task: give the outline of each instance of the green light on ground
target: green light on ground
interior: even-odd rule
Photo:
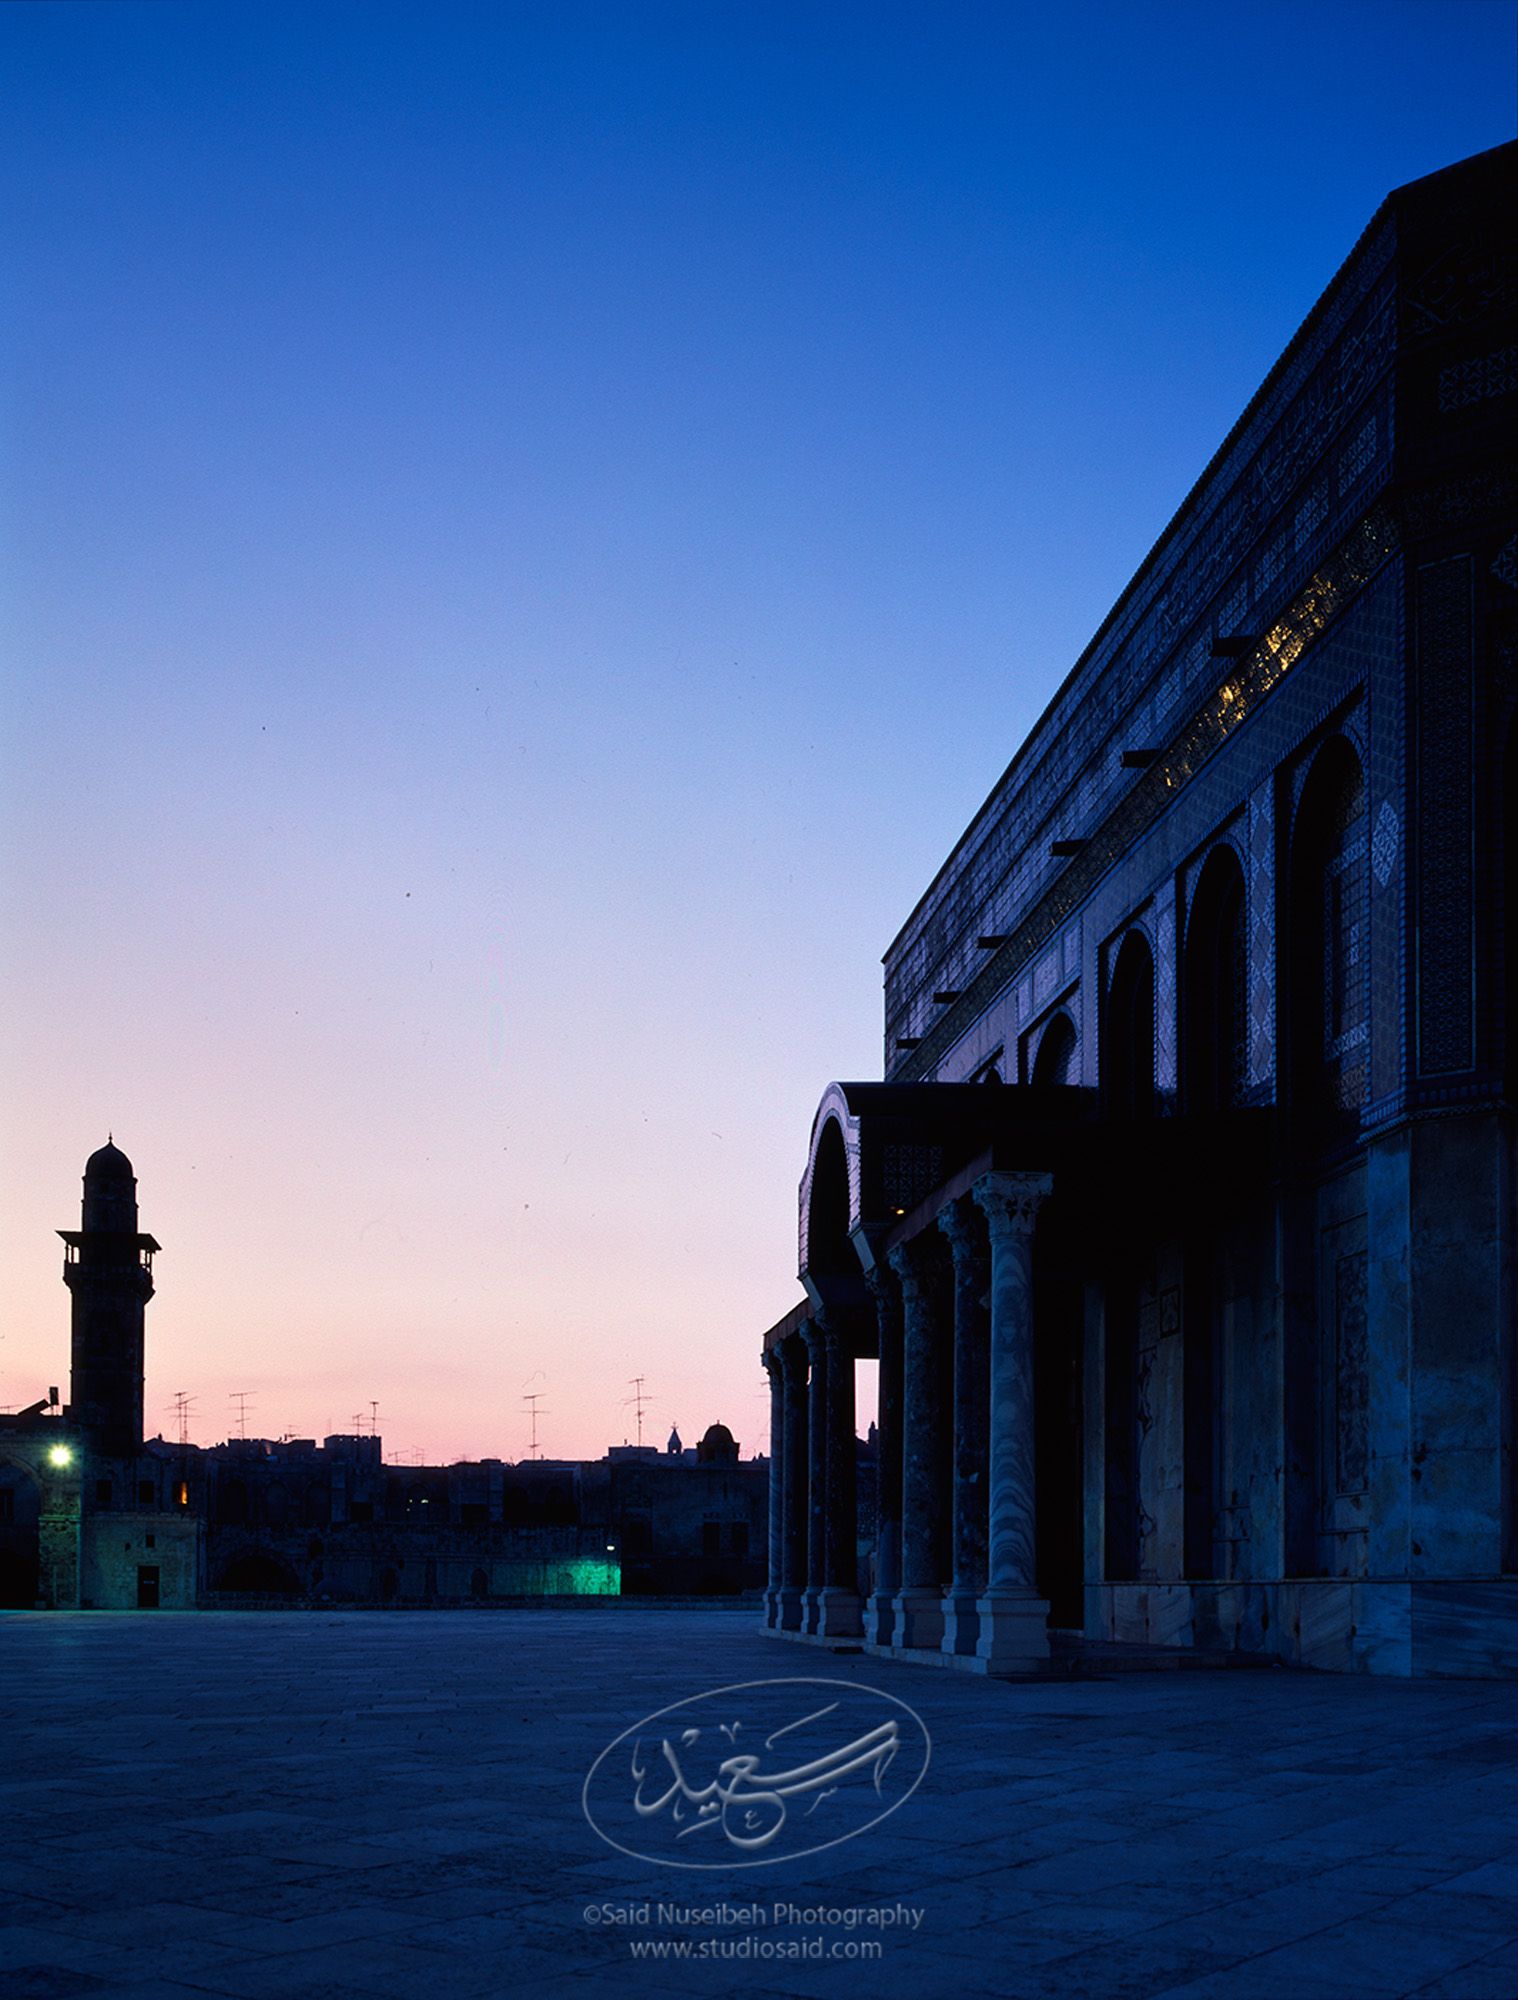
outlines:
[[[579,1595],[620,1595],[620,1565],[613,1560],[584,1559],[564,1564],[559,1569],[559,1575],[551,1587],[554,1594]]]

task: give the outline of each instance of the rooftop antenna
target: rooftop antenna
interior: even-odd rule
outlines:
[[[644,1392],[643,1384],[647,1377],[640,1375],[633,1378],[629,1378],[635,1390],[634,1396],[624,1400],[624,1407],[628,1404],[634,1405],[636,1409],[638,1447],[641,1449],[643,1444],[643,1404],[653,1399]]]
[[[189,1442],[189,1422],[191,1405],[199,1398],[181,1391],[176,1393],[172,1405],[178,1420],[178,1441],[181,1446],[187,1446]]]
[[[371,1434],[378,1435],[378,1408],[377,1399],[370,1399],[370,1414]]]
[[[237,1402],[239,1406],[238,1412],[239,1434],[242,1440],[246,1441],[247,1434],[246,1423],[246,1403],[256,1392],[240,1392],[229,1392],[229,1399]]]
[[[531,1437],[530,1450],[532,1458],[537,1459],[539,1455],[537,1426],[540,1414],[549,1414],[545,1412],[540,1413],[538,1405],[544,1392],[531,1392],[524,1395],[523,1401],[529,1405],[531,1416]]]

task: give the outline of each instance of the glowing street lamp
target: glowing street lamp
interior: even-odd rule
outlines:
[[[73,1452],[66,1444],[56,1444],[48,1450],[48,1461],[54,1467],[60,1469],[68,1467],[73,1462]]]

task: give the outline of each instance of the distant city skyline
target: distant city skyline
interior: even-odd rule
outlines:
[[[1503,4],[1077,6],[1056,20],[1025,7],[197,8],[127,3],[6,9],[4,480],[6,1124],[0,1197],[0,1407],[67,1388],[68,1306],[55,1230],[76,1225],[83,1160],[111,1131],[136,1165],[142,1225],[164,1244],[147,1321],[148,1429],[176,1435],[175,1393],[193,1395],[193,1439],[248,1435],[324,1436],[376,1408],[388,1452],[430,1460],[531,1454],[527,1395],[543,1392],[542,1455],[587,1458],[636,1435],[631,1382],[646,1377],[648,1441],[727,1423],[746,1456],[765,1448],[769,1410],[754,1333],[795,1304],[796,1133],[829,1079],[881,1073],[880,956],[1036,717],[1386,192],[1513,134],[1513,15]]]

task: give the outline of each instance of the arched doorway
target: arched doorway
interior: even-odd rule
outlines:
[[[1234,848],[1224,841],[1209,856],[1196,883],[1186,923],[1181,982],[1181,1084],[1183,1108],[1194,1118],[1209,1121],[1241,1103],[1247,1084],[1245,882]],[[1225,1269],[1222,1236],[1228,1216],[1198,1217],[1185,1242],[1185,1283],[1182,1328],[1183,1466],[1183,1574],[1192,1580],[1218,1576],[1219,1477],[1223,1459]],[[1215,1179],[1202,1159],[1206,1187],[1225,1184],[1224,1155]],[[1207,1145],[1207,1123],[1197,1131],[1198,1145]]]
[[[808,1429],[808,1571],[814,1586],[822,1582],[852,1594],[858,1590],[856,1458],[856,1357],[863,1325],[864,1290],[860,1262],[849,1235],[851,1208],[848,1153],[838,1118],[828,1115],[820,1128],[813,1160],[807,1213],[806,1280],[838,1338],[830,1343],[828,1362],[810,1342]],[[829,1429],[847,1442],[836,1454],[829,1448]],[[705,1594],[709,1583],[702,1581],[697,1590]]]
[[[1148,1278],[1150,1255],[1141,1227],[1116,1220],[1104,1288],[1105,1347],[1104,1438],[1104,1571],[1108,1581],[1135,1581],[1140,1570],[1140,1425],[1145,1412],[1140,1373],[1139,1322],[1141,1295],[1153,1290]],[[1155,1113],[1155,978],[1153,954],[1147,938],[1136,927],[1126,934],[1116,955],[1103,1016],[1099,1053],[1102,1102],[1109,1117],[1122,1127],[1148,1119]]]
[[[1286,1573],[1305,1577],[1328,1574],[1331,1564],[1329,1518],[1334,1480],[1331,1436],[1324,1413],[1333,1409],[1335,1362],[1321,1309],[1318,1186],[1356,1136],[1369,1082],[1368,936],[1369,890],[1366,790],[1360,758],[1345,737],[1333,736],[1319,749],[1307,774],[1292,828],[1281,974],[1286,984],[1283,1063],[1286,1127],[1293,1169],[1283,1208],[1283,1254],[1287,1276],[1282,1425]]]
[[[39,1534],[40,1488],[29,1469],[11,1460],[0,1461],[0,1609],[30,1609],[35,1606],[39,1587]]]

